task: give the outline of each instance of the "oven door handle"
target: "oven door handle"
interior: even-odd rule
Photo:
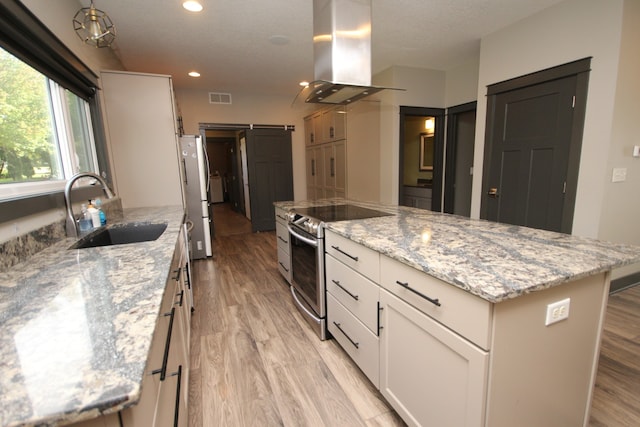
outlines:
[[[298,232],[294,231],[290,225],[287,225],[288,230],[290,234],[306,243],[315,248],[317,248],[318,244],[316,240],[310,239],[297,233]]]
[[[298,298],[296,294],[294,286],[290,286],[291,293],[295,301],[300,308],[317,323],[320,324],[322,319],[318,317],[304,306],[304,305]]]

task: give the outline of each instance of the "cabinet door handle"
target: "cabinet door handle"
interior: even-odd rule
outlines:
[[[311,175],[314,176],[315,176],[315,159],[312,159],[311,162]]]
[[[278,239],[282,241],[283,243],[288,244],[288,241],[284,239],[280,236],[278,234],[278,237],[277,235]]]
[[[333,177],[335,176],[335,160],[332,156],[332,158],[330,158],[330,176]]]
[[[345,292],[355,300],[359,300],[359,296],[352,293],[340,284],[340,282],[333,279],[331,281],[337,286]]]
[[[359,348],[359,343],[354,341],[341,327],[340,323],[336,323],[334,320],[333,323],[346,338],[357,348]]]
[[[186,284],[188,289],[191,289],[191,286],[189,276],[189,264],[186,264],[183,270],[184,271],[185,281]]]
[[[355,261],[358,261],[358,257],[356,255],[355,257],[342,250],[337,246],[332,245],[331,247],[337,251],[350,258]]]
[[[377,327],[378,337],[380,334],[380,330],[384,329],[380,322],[380,318],[383,308],[381,306],[379,301],[377,301]]]
[[[178,281],[180,277],[181,272],[181,268],[180,268],[173,270],[173,272],[175,275],[173,278],[174,281]]]
[[[330,128],[330,138],[334,138],[335,135],[334,128],[332,125]]]
[[[409,282],[404,282],[396,281],[396,283],[402,286],[408,290],[416,294],[437,306],[441,306],[441,304],[437,298],[435,299],[429,297],[416,290],[411,288],[408,283]]]
[[[163,358],[162,367],[151,372],[154,375],[160,373],[160,380],[164,381],[166,377],[166,372],[169,354],[170,345],[172,332],[173,324],[175,313],[175,307],[172,308],[170,313],[165,313],[164,316],[170,316],[169,325],[167,335],[165,342],[165,346]]]
[[[312,133],[314,132],[310,133],[310,142],[313,143],[314,143],[314,133]]]
[[[279,263],[286,272],[289,272],[289,268],[288,270],[282,262],[279,262]]]
[[[174,427],[178,427],[179,416],[180,402],[181,383],[182,377],[182,365],[178,365],[178,371],[170,375],[177,376],[176,395],[175,403],[174,418]]]

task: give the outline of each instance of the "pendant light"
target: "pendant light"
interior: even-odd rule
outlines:
[[[89,8],[81,8],[75,15],[73,19],[74,30],[83,42],[97,48],[109,47],[115,39],[116,33],[115,26],[108,15],[103,11],[95,8],[92,0]]]

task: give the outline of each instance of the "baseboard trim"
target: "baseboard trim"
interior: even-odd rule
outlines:
[[[640,271],[611,281],[610,290],[610,294],[618,292],[630,287],[640,284]]]

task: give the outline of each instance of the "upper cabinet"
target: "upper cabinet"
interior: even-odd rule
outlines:
[[[306,164],[306,179],[307,199],[311,200],[324,198],[347,197],[359,200],[379,200],[379,159],[380,153],[379,134],[380,102],[358,101],[346,106],[334,106],[315,112],[305,118]]]
[[[344,107],[337,107],[322,112],[321,124],[322,130],[322,142],[330,142],[345,139],[346,135],[346,113]]]

